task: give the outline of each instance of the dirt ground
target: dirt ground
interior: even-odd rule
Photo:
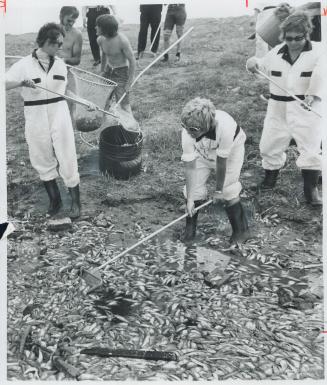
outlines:
[[[101,176],[97,166],[98,148],[91,148],[75,133],[81,182],[82,216],[65,231],[54,232],[49,230],[46,215],[48,201],[45,190],[30,164],[24,134],[23,103],[16,90],[7,93],[7,146],[8,214],[16,228],[8,244],[8,378],[25,379],[41,377],[45,379],[68,379],[75,376],[57,366],[44,367],[39,353],[28,359],[33,344],[23,334],[30,335],[31,327],[47,335],[51,329],[47,325],[46,317],[57,324],[57,334],[53,332],[44,346],[55,346],[62,331],[58,325],[59,321],[68,317],[69,300],[72,314],[86,315],[82,312],[74,312],[74,304],[80,309],[81,303],[75,303],[72,295],[80,292],[76,286],[69,288],[68,271],[75,272],[74,281],[78,287],[82,285],[77,273],[80,267],[90,268],[100,264],[140,239],[182,215],[184,174],[181,162],[179,114],[184,104],[194,96],[209,97],[219,109],[225,110],[235,117],[247,134],[245,161],[241,178],[243,186],[242,197],[252,231],[257,237],[241,250],[230,249],[228,241],[231,229],[223,209],[210,207],[199,214],[199,229],[196,242],[245,260],[252,254],[263,263],[270,258],[286,271],[296,270],[307,282],[307,291],[314,296],[311,309],[302,309],[304,319],[316,319],[316,325],[320,323],[316,338],[323,327],[322,314],[322,211],[311,207],[304,202],[301,174],[294,164],[297,154],[295,146],[289,147],[287,164],[281,172],[277,187],[273,192],[259,193],[255,187],[262,176],[262,172],[258,146],[266,105],[259,96],[268,89],[266,83],[252,78],[244,69],[246,59],[253,54],[253,42],[245,38],[252,33],[251,17],[220,19],[192,20],[186,25],[195,27],[190,36],[185,39],[181,62],[159,63],[149,70],[136,85],[132,93],[132,108],[144,134],[142,172],[126,182]],[[294,375],[274,373],[276,378],[323,378],[323,341],[317,340],[317,357],[303,369],[294,370]],[[6,35],[6,55],[26,55],[34,46],[34,34],[26,34],[19,36]],[[184,225],[183,220],[169,229],[159,238],[180,242]],[[91,56],[85,30],[81,68],[93,71]],[[121,378],[107,372],[107,379],[142,379],[134,367],[133,371],[127,371]],[[136,47],[137,26],[122,26],[123,30]],[[65,210],[69,210],[70,200],[63,184],[59,182]],[[179,379],[198,379],[195,371],[191,367],[186,370],[187,375],[175,375]],[[217,374],[218,378],[238,378],[233,369]],[[84,135],[86,140],[95,144],[98,133]],[[175,379],[171,377],[156,377],[162,368],[152,369],[155,379]],[[50,305],[49,297],[58,299],[59,309]],[[204,370],[201,366],[200,378],[213,379]],[[151,60],[145,57],[140,63],[139,71]],[[67,314],[60,313],[59,302],[64,303]],[[141,247],[134,255],[139,256],[149,248]],[[120,263],[126,267],[127,262],[134,263],[131,256]],[[91,362],[81,370],[89,374]],[[28,306],[36,307],[38,313],[29,310]],[[147,341],[142,347],[155,347]],[[263,378],[274,378],[268,371]],[[213,191],[212,177],[208,184]],[[34,365],[38,357],[40,366]],[[121,373],[122,363],[117,363]]]

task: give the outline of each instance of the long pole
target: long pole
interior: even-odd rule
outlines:
[[[106,262],[97,268],[95,270],[99,270],[103,268],[107,265],[113,262],[123,256],[137,247],[147,241],[174,224],[187,217],[188,215],[186,212],[185,214],[176,219],[159,229],[149,235],[130,247],[119,254],[117,256]],[[212,200],[208,200],[208,201],[199,206],[195,209],[195,212],[207,206],[212,203]]]
[[[153,39],[150,46],[150,51],[151,51],[154,44],[157,36],[161,27],[163,18],[164,14],[163,16],[165,10],[167,10],[168,6],[168,4],[164,5],[164,7],[166,9],[163,10],[159,25],[157,29]]]
[[[265,78],[271,82],[279,88],[297,101],[302,105],[300,106],[304,106],[309,110],[321,118],[322,118],[322,115],[320,114],[309,106],[309,105],[292,93],[286,89],[281,86],[275,81],[259,69],[256,69],[257,72]]]
[[[151,67],[175,46],[191,32],[194,28],[195,27],[192,27],[187,31],[177,40],[169,47],[164,51],[156,58],[144,69],[142,70],[134,80],[131,85],[130,88],[132,88],[138,79]],[[127,92],[125,92],[116,104],[116,106],[121,103],[121,102],[124,98],[126,96]]]
[[[67,100],[73,101],[73,102],[84,106],[89,107],[89,104],[86,102],[68,96],[61,93],[56,92],[48,89],[44,87],[40,86],[36,84],[35,87],[52,93],[62,97]],[[97,106],[96,105],[96,109],[106,114],[115,117],[113,118],[117,118],[117,116],[105,110],[101,109]]]

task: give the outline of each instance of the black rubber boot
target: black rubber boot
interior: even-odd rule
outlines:
[[[80,199],[79,185],[76,186],[72,188],[68,188],[70,194],[72,199],[71,211],[69,216],[71,217],[69,218],[75,219],[79,217],[80,215],[81,208]]]
[[[230,240],[231,243],[241,243],[245,241],[251,237],[251,235],[249,231],[248,224],[245,212],[241,203],[242,202],[238,202],[233,205],[226,207],[226,212],[232,227],[232,234]]]
[[[306,202],[311,204],[313,206],[321,206],[322,204],[322,200],[319,195],[318,188],[317,189],[320,174],[320,170],[308,170],[302,169],[302,174],[304,181],[304,195]]]
[[[168,53],[166,53],[161,61],[162,62],[167,62],[169,59]]]
[[[183,240],[186,241],[190,241],[194,239],[196,234],[196,230],[198,214],[198,210],[192,217],[188,216],[186,218],[186,225]],[[194,202],[195,209],[201,205],[206,201],[203,200],[199,200]]]
[[[50,201],[49,207],[47,213],[51,216],[57,214],[62,206],[62,202],[59,189],[55,179],[52,180],[43,182],[46,190],[48,194]]]
[[[276,184],[279,173],[279,169],[275,170],[265,170],[265,176],[263,182],[259,185],[260,189],[266,190],[274,188]]]

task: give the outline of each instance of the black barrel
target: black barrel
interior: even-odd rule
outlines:
[[[109,174],[117,179],[127,179],[134,175],[138,174],[141,170],[142,162],[142,156],[143,136],[140,131],[136,132],[126,130],[120,125],[116,125],[114,126],[108,126],[101,131],[99,145],[99,170],[105,175]]]

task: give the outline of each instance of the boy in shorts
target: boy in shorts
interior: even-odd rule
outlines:
[[[174,27],[176,24],[176,34],[179,39],[183,34],[184,26],[186,19],[187,15],[185,9],[185,4],[169,4],[167,11],[165,20],[164,25],[164,50],[168,49],[170,44],[170,38]],[[181,50],[181,44],[178,42],[177,47],[176,60],[180,60]],[[167,52],[161,62],[168,62],[169,57]]]
[[[115,17],[111,15],[101,15],[96,19],[97,42],[102,52],[101,69],[101,75],[117,83],[117,86],[107,100],[105,109],[108,110],[113,94],[115,97],[117,102],[125,92],[127,93],[121,103],[122,109],[132,114],[129,99],[128,91],[133,81],[135,74],[135,69],[136,63],[131,45],[126,36],[118,31],[118,23]]]

